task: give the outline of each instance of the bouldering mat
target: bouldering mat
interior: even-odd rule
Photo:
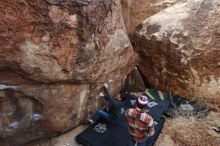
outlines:
[[[135,107],[136,105],[135,100],[135,96],[129,93],[123,101],[125,103],[123,109],[121,113],[122,115],[120,119],[115,123],[110,123],[106,121],[103,119],[98,120],[96,123],[91,125],[76,137],[77,142],[82,144],[85,146],[127,146],[128,142],[131,138],[130,134],[128,132],[127,122],[125,118],[124,113],[128,108]],[[149,111],[148,112],[158,123],[155,127],[155,134],[151,137],[148,138],[146,146],[152,146],[156,140],[159,135],[159,134],[162,129],[164,123],[164,119],[162,116],[163,112],[166,111],[169,105],[169,98],[160,98],[158,94],[154,94],[155,99],[151,99],[147,107]],[[152,92],[152,93],[157,92],[157,90],[151,89],[153,90],[148,90]]]
[[[103,120],[101,120],[96,123],[91,125],[91,126],[81,133],[76,137],[77,142],[85,146],[127,146],[127,145],[129,141],[132,137],[129,134],[127,128],[121,127],[117,125],[114,125]],[[157,125],[155,127],[155,134],[151,137],[148,138],[145,146],[151,146],[154,144],[158,137],[162,129],[164,122],[164,118],[161,118],[161,119]]]

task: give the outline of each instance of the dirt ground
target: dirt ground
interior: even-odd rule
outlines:
[[[81,125],[76,128],[64,134],[57,137],[55,137],[51,139],[37,141],[32,143],[26,146],[83,146],[81,145],[76,143],[75,138],[75,137],[85,129],[89,126],[87,125]]]

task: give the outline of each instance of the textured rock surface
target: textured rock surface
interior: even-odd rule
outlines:
[[[92,1],[70,0],[4,0],[0,2],[0,102],[1,106],[0,111],[1,116],[0,123],[0,145],[18,145],[39,138],[59,134],[68,130],[79,124],[89,113],[97,108],[102,100],[95,98],[103,83],[111,78],[113,82],[110,86],[112,94],[118,93],[123,83],[125,77],[133,68],[137,61],[137,56],[133,51],[126,33],[121,14],[121,6],[119,0],[96,0]]]
[[[143,21],[147,18],[168,7],[176,3],[185,1],[187,0],[121,0],[122,4],[123,15],[125,23],[127,30],[128,33],[133,33],[136,27]]]
[[[209,99],[218,103],[220,103],[220,39],[220,1],[216,0],[193,0],[188,2],[177,4],[158,13],[145,20],[142,24],[138,26],[137,30],[134,36],[133,36],[135,47],[140,57],[140,68],[144,75],[148,78],[150,83],[161,90],[166,91],[171,91],[178,95],[189,97],[199,97]]]
[[[123,86],[121,90],[122,97],[125,93],[126,95],[126,92],[144,92],[146,88],[144,81],[137,67],[135,67],[134,70],[133,70],[128,74],[126,78]]]

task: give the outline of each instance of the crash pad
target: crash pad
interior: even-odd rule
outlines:
[[[93,124],[88,128],[77,136],[76,138],[77,142],[85,146],[127,146],[127,145],[129,141],[132,137],[129,134],[127,128],[124,128],[117,125],[114,125],[102,119],[97,122],[98,123]],[[155,127],[155,134],[147,139],[146,146],[151,146],[154,144],[158,137],[162,129],[164,122],[164,118],[161,118],[161,119],[157,125]]]
[[[124,112],[129,108],[135,107],[136,106],[136,102],[135,101],[136,97],[132,94],[128,94],[124,100],[123,99],[124,105],[123,109],[121,113],[122,114],[120,119],[115,123],[111,123],[103,119],[98,120],[97,122],[91,125],[76,137],[76,141],[81,144],[85,146],[127,146],[128,142],[132,138],[128,132],[128,128],[126,119],[124,115]],[[162,129],[164,123],[164,119],[162,116],[163,112],[166,111],[169,105],[169,98],[164,94],[163,98],[158,94],[157,90],[153,89],[149,89],[149,90],[153,98],[151,98],[149,103],[148,104],[147,109],[149,110],[148,113],[155,119],[153,120],[158,122],[158,123],[155,127],[155,134],[151,137],[148,138],[146,146],[152,146],[158,137],[160,132]]]

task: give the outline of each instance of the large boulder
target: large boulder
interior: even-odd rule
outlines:
[[[126,28],[128,33],[131,34],[134,32],[136,27],[143,21],[147,18],[166,8],[175,4],[176,3],[185,1],[187,0],[121,0],[122,6],[122,10]]]
[[[139,25],[133,37],[135,48],[140,57],[140,70],[153,86],[164,91],[170,91],[178,95],[194,98],[208,99],[215,102],[220,103],[220,34],[220,0],[192,0],[191,1],[174,5],[152,16]]]
[[[104,100],[97,99],[96,97],[103,83],[111,78],[110,90],[113,95],[118,94],[126,76],[134,67],[137,63],[137,55],[134,53],[127,35],[125,29],[121,13],[121,6],[119,0],[52,0],[3,0],[0,3],[0,87],[0,145],[21,145],[26,142],[40,138],[59,134],[65,132],[81,123],[86,117],[90,113],[94,112]]]

